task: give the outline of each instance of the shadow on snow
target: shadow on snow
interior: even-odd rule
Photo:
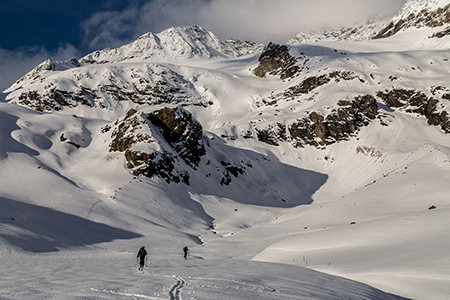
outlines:
[[[59,251],[59,248],[84,246],[111,241],[117,239],[130,239],[141,237],[141,235],[131,232],[88,220],[87,219],[35,205],[24,203],[6,198],[0,196],[0,238],[24,250],[37,253],[42,252],[46,252]]]
[[[21,129],[16,123],[19,118],[4,112],[0,111],[0,128],[2,132],[0,132],[0,159],[7,158],[8,156],[6,151],[11,152],[27,153],[32,156],[36,156],[40,154],[35,150],[19,142],[12,138],[11,133],[15,130]]]
[[[228,145],[220,138],[213,138],[210,142],[207,152],[206,164],[199,168],[198,172],[191,172],[192,180],[190,191],[201,195],[209,195],[233,200],[239,203],[284,208],[310,204],[313,202],[312,195],[318,191],[328,180],[328,175],[290,165],[282,162],[272,153],[263,154],[250,150],[235,147]],[[224,176],[228,176],[229,181],[226,185],[220,183]],[[240,168],[240,172],[229,172],[230,168],[235,170]]]

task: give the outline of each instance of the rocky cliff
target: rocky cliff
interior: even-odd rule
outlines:
[[[374,37],[375,39],[389,37],[394,35],[399,32],[412,28],[419,28],[426,27],[435,28],[450,25],[450,2],[446,0],[409,0],[394,18],[381,29]]]
[[[111,132],[111,141],[109,151],[114,152],[124,152],[127,167],[133,175],[150,177],[157,176],[163,178],[168,182],[172,182],[189,184],[189,172],[184,165],[188,166],[195,170],[200,162],[202,156],[206,154],[203,138],[203,132],[200,123],[194,119],[190,113],[180,107],[172,108],[165,108],[147,113],[142,111],[130,110],[123,119],[117,120],[113,126],[105,126],[102,132],[107,133]]]
[[[327,43],[311,45],[270,43],[262,49],[257,43],[236,40],[220,41],[215,35],[197,26],[182,28],[172,28],[156,35],[149,33],[122,47],[95,52],[79,60],[74,59],[64,62],[45,61],[13,84],[8,90],[8,101],[45,113],[79,114],[102,119],[107,123],[102,130],[108,142],[106,152],[123,153],[124,166],[135,176],[158,177],[170,182],[191,184],[192,178],[202,175],[218,184],[231,185],[234,178],[244,178],[249,168],[261,164],[251,155],[245,152],[238,160],[228,153],[242,153],[239,147],[226,150],[210,146],[210,141],[232,145],[241,143],[268,147],[287,146],[292,148],[311,147],[322,149],[354,139],[368,126],[390,126],[393,112],[418,115],[417,122],[440,127],[442,134],[450,133],[448,73],[450,69],[450,55],[441,48],[420,51],[398,50],[394,45],[368,41],[364,43],[338,42],[335,49]],[[430,6],[426,13],[419,9],[411,20],[445,20],[447,7]],[[61,140],[76,147],[76,141],[66,140],[69,134],[62,134]],[[432,10],[439,19],[430,18]],[[244,59],[235,59],[245,54],[249,56]],[[444,34],[441,38],[445,42],[448,37]]]

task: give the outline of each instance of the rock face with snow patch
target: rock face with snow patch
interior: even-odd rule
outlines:
[[[129,101],[139,104],[154,104],[169,103],[207,106],[208,102],[202,97],[192,83],[182,75],[158,62],[167,60],[204,59],[222,59],[241,56],[261,51],[263,45],[247,41],[233,40],[226,42],[222,41],[211,32],[205,30],[199,26],[177,27],[170,28],[158,34],[148,33],[143,35],[131,43],[118,48],[109,48],[89,54],[79,60],[73,59],[62,62],[47,60],[15,82],[6,92],[11,93],[12,102],[43,112],[59,111],[66,107],[75,107],[79,105],[109,109],[118,106],[117,102]]]
[[[401,59],[381,69],[378,65],[385,54],[365,52],[361,53],[330,48],[326,45],[318,46],[269,43],[259,56],[259,64],[250,72],[232,72],[223,67],[231,57],[235,67],[239,63],[245,64],[252,60],[237,60],[233,58],[253,53],[255,58],[262,46],[252,42],[235,40],[221,41],[214,35],[198,26],[171,28],[157,35],[149,33],[122,47],[94,52],[81,59],[64,62],[46,61],[21,78],[8,89],[10,102],[20,104],[41,112],[52,112],[75,108],[95,111],[96,116],[113,112],[109,121],[119,118],[115,125],[104,127],[104,132],[112,132],[109,151],[124,153],[127,167],[133,175],[158,176],[168,181],[189,183],[191,173],[204,167],[210,176],[217,170],[221,173],[220,184],[227,185],[235,177],[246,174],[243,162],[216,163],[215,167],[201,165],[202,157],[206,155],[202,125],[193,116],[192,112],[200,116],[199,120],[205,120],[210,132],[226,140],[252,139],[273,146],[288,142],[294,147],[314,146],[320,148],[355,137],[360,129],[379,118],[378,107],[402,108],[402,112],[418,113],[426,117],[428,124],[440,126],[445,133],[450,133],[447,102],[450,98],[450,89],[444,86],[448,80],[440,75],[449,60],[441,51],[435,62],[422,63],[421,58],[414,58],[421,67],[409,65],[413,59],[403,59],[402,52],[395,57]],[[411,91],[406,88],[415,85],[427,71],[430,81],[423,81],[422,92]],[[222,119],[221,115],[234,116],[241,111],[246,116],[236,124],[232,119]],[[207,65],[203,62],[221,59],[220,63]],[[265,81],[273,85],[273,90],[267,90]],[[251,83],[248,90],[244,86]],[[437,73],[437,79],[431,77]]]
[[[445,26],[450,24],[450,3],[446,0],[409,0],[403,7],[399,13],[374,36],[374,38],[383,38],[392,36],[399,32],[413,27],[417,28],[426,27],[430,27],[432,28]]]
[[[243,55],[247,55],[255,53],[259,53],[263,51],[265,47],[265,45],[256,43],[255,42],[246,40],[242,41],[238,39],[229,39],[225,42],[231,45],[243,56]]]
[[[196,170],[201,159],[206,153],[203,141],[203,133],[201,125],[183,108],[166,108],[148,113],[131,109],[122,120],[118,120],[113,128],[105,127],[104,132],[112,131],[111,136],[110,151],[124,152],[127,167],[133,175],[150,177],[157,176],[163,178],[168,182],[172,182],[189,184],[189,173],[184,166],[187,165]]]
[[[194,120],[192,114],[179,107],[174,109],[166,108],[153,112],[148,115],[148,119],[157,127],[164,138],[169,144],[189,166],[195,169],[198,167],[202,156],[206,154],[205,147],[203,141],[203,132],[201,124],[198,121]]]
[[[298,70],[298,66],[296,65],[297,59],[289,53],[289,48],[285,45],[280,45],[272,43],[269,43],[262,53],[259,58],[259,64],[257,68],[253,71],[256,76],[260,77],[264,77],[269,74],[270,75],[279,75],[282,79],[290,77],[294,75]]]
[[[357,96],[353,101],[342,100],[338,102],[337,108],[332,110],[330,114],[324,116],[316,112],[312,112],[309,116],[298,120],[287,126],[278,123],[263,130],[258,130],[258,139],[263,142],[276,146],[280,142],[291,142],[294,147],[301,147],[308,145],[319,147],[332,144],[340,141],[347,140],[356,133],[360,127],[368,125],[378,114],[376,101],[374,97],[370,95]]]
[[[425,116],[429,125],[440,126],[445,133],[450,133],[450,120],[448,112],[439,108],[440,105],[438,100],[432,97],[427,97],[424,92],[415,90],[399,89],[392,89],[390,90],[380,91],[376,94],[389,106],[395,108],[405,108],[405,111],[409,113],[416,113]]]
[[[158,104],[165,103],[201,105],[205,106],[209,103],[201,96],[193,85],[179,74],[162,65],[149,63],[135,63],[119,67],[113,66],[106,68],[101,65],[96,65],[80,67],[65,68],[63,63],[56,63],[49,60],[37,67],[18,81],[10,88],[16,96],[13,102],[44,112],[60,111],[65,107],[75,107],[81,105],[106,109],[117,106],[119,102],[132,102],[138,104]],[[16,90],[19,86],[22,89]]]
[[[301,32],[287,42],[287,44],[291,44],[312,43],[322,41],[360,41],[369,39],[381,30],[385,24],[383,20],[378,18],[374,18],[364,22],[358,23],[353,25],[340,28],[327,30],[319,32]]]

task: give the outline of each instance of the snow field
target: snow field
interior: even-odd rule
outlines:
[[[124,167],[124,154],[108,152],[110,135],[101,133],[102,127],[113,123],[134,105],[115,101],[105,96],[106,109],[77,106],[55,114],[43,114],[9,103],[0,103],[0,258],[1,266],[0,297],[7,299],[391,299],[445,299],[449,294],[448,188],[450,165],[450,139],[437,127],[429,127],[423,117],[388,108],[379,102],[381,116],[348,140],[322,148],[295,148],[283,142],[277,147],[241,137],[248,129],[254,135],[252,124],[262,127],[277,122],[288,124],[316,109],[325,114],[336,108],[337,101],[390,88],[414,88],[431,97],[431,86],[447,86],[449,66],[448,39],[424,43],[431,31],[411,29],[392,38],[361,43],[331,42],[295,46],[296,51],[310,58],[300,76],[283,82],[274,76],[256,78],[250,73],[257,63],[257,55],[229,60],[204,61],[198,60],[144,64],[138,61],[82,67],[81,73],[68,70],[52,73],[59,87],[69,90],[77,85],[75,77],[85,74],[80,82],[92,88],[108,82],[113,75],[126,82],[134,71],[141,75],[156,70],[181,74],[177,79],[186,80],[190,96],[212,104],[208,107],[186,106],[202,124],[209,146],[198,170],[191,174],[191,186],[168,184],[160,179],[134,178]],[[262,105],[263,101],[308,78],[337,70],[352,71],[363,79],[337,82],[317,88],[315,92],[271,105]],[[140,274],[133,265],[135,253],[143,244],[149,249],[151,265]],[[245,170],[227,185],[219,184],[226,164]],[[191,258],[183,262],[181,250],[187,244],[191,250]],[[44,83],[28,83],[21,88],[43,88]],[[319,273],[314,270],[349,278],[366,284]],[[17,86],[8,99],[18,96],[22,90]],[[154,110],[165,105],[135,107]],[[399,296],[387,294],[364,284],[371,285]],[[448,102],[441,101],[442,108],[448,108]],[[70,73],[71,80],[62,78]]]
[[[89,251],[69,251],[48,254],[30,255],[22,253],[16,253],[0,257],[3,266],[0,296],[5,299],[158,299],[314,299],[386,299],[399,299],[368,286],[348,280],[293,266],[256,262],[229,260],[206,260],[189,257],[187,261],[183,260],[181,255],[174,257],[168,257],[164,255],[151,255],[150,264],[140,273],[133,265],[134,252],[105,250]],[[261,274],[261,269],[265,270],[265,275]]]

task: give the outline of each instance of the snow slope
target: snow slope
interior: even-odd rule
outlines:
[[[221,43],[211,35],[200,45],[191,45],[195,51],[215,49],[216,56],[187,56],[177,50],[196,33],[179,28],[158,36],[149,34],[129,45],[96,53],[97,61],[45,62],[10,86],[5,102],[0,103],[0,256],[1,266],[0,297],[6,299],[408,299],[447,299],[449,294],[448,185],[450,170],[450,136],[445,133],[445,113],[448,109],[449,37],[430,38],[435,28],[411,28],[388,38],[366,41],[323,41],[315,43],[290,45],[289,52],[296,59],[297,73],[282,80],[279,75],[254,76],[259,54],[223,55],[216,51]],[[132,176],[123,152],[111,150],[113,128],[120,127],[131,107],[144,116],[164,107],[183,107],[202,125],[205,154],[194,169],[173,152],[156,127],[132,127],[131,132],[150,135],[151,142],[132,145],[140,150],[149,148],[170,151],[177,171],[189,172],[189,184],[169,182],[161,177]],[[373,95],[378,109],[377,115],[346,138],[323,144],[298,146],[288,132],[291,125],[314,112],[326,116],[338,110],[343,101],[349,102],[361,95]],[[412,105],[390,107],[378,94],[391,89],[414,90],[436,100],[435,107],[443,123],[434,125]],[[175,42],[173,55],[139,56],[148,37]],[[151,262],[144,272],[136,272],[135,253],[143,244],[149,249]],[[311,77],[335,76],[305,93],[290,92]],[[283,128],[273,139],[277,145],[264,142],[259,135],[262,130]],[[188,244],[191,256],[184,262],[181,249]]]
[[[217,58],[236,57],[252,53],[256,47],[256,50],[262,46],[253,43],[243,42],[238,40],[222,41],[213,33],[197,25],[190,27],[175,27],[167,29],[160,33],[155,35],[151,33],[144,34],[131,43],[118,48],[110,48],[102,50],[89,54],[81,59],[81,63],[106,63],[140,59],[149,60],[153,59],[164,60],[173,60],[189,58],[205,58],[212,59]]]
[[[243,226],[243,221],[250,226],[266,223],[273,216],[264,212],[268,207],[254,207],[212,195],[208,205],[204,206],[182,185],[168,185],[161,181],[130,177],[124,168],[111,169],[107,161],[117,161],[113,156],[102,157],[95,149],[97,137],[93,128],[98,128],[100,120],[83,121],[70,115],[42,114],[14,105],[1,103],[2,118],[1,203],[0,251],[1,271],[0,296],[4,299],[195,299],[372,299],[402,299],[360,283],[298,267],[223,258],[230,254],[230,245],[221,251],[210,249],[206,240],[216,236],[207,225],[216,223],[209,210],[214,203],[223,202],[219,210],[237,207],[245,214],[241,220],[232,220],[231,226]],[[83,126],[93,139],[83,153],[76,153],[73,146],[57,141],[58,131],[63,126]],[[143,273],[135,270],[135,252],[143,243],[149,248],[150,264]],[[181,247],[188,244],[192,252],[187,261],[182,260]],[[109,190],[106,185],[114,183],[116,190]],[[244,253],[255,246],[240,248]],[[245,244],[254,244],[247,239]],[[218,226],[223,226],[219,218]],[[94,162],[95,157],[101,162]],[[113,165],[121,166],[120,162]]]

